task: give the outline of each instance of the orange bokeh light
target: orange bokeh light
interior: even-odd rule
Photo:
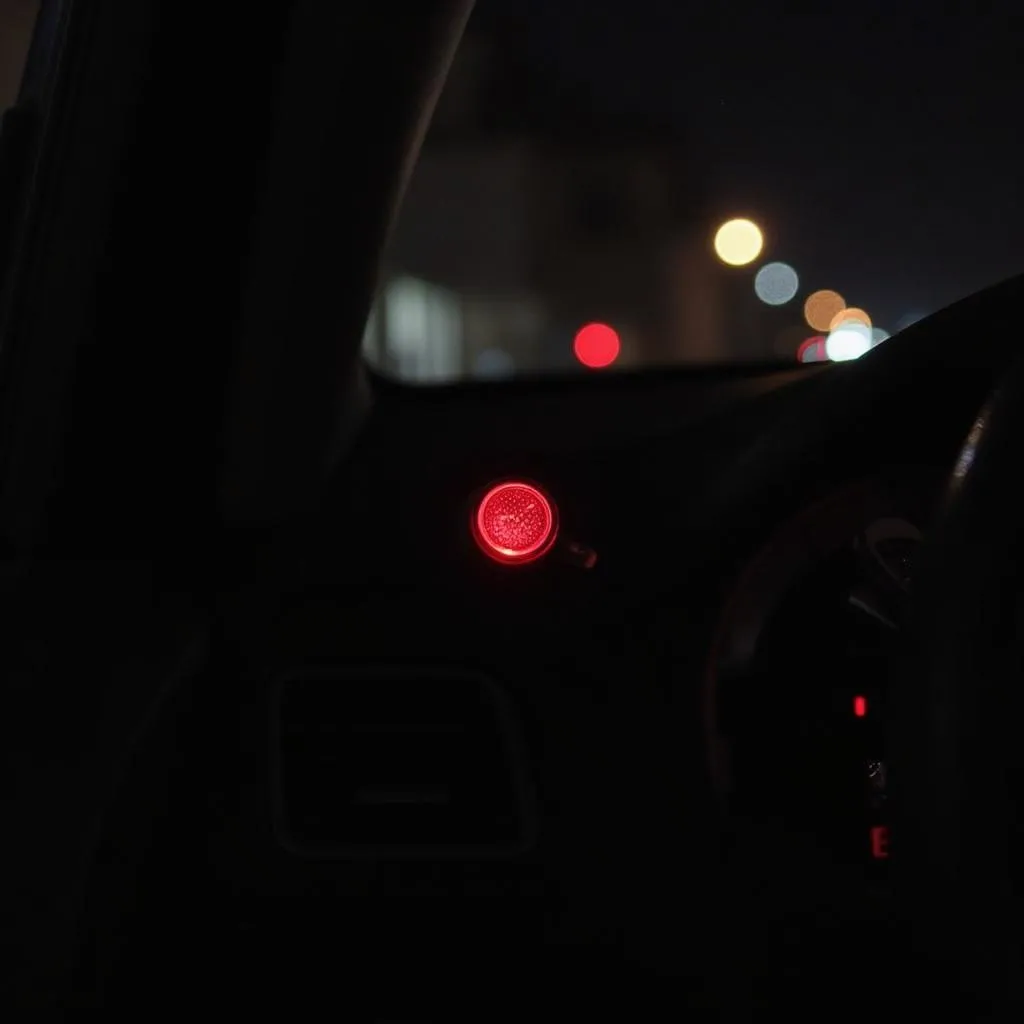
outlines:
[[[872,327],[872,321],[870,317],[864,310],[857,307],[851,307],[840,310],[832,319],[829,326],[830,331],[836,330],[841,324],[851,322],[860,323],[868,327]]]
[[[812,293],[807,299],[804,306],[804,315],[809,326],[816,331],[825,332],[830,330],[833,319],[847,308],[844,298],[838,293],[832,290],[824,289]]]

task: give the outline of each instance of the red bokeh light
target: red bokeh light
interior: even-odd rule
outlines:
[[[802,342],[797,351],[797,360],[802,363],[807,363],[827,361],[828,357],[826,351],[826,337],[822,335],[817,335],[808,338]]]
[[[867,717],[867,700],[865,696],[858,695],[853,698],[853,705],[854,715],[859,718]]]
[[[473,520],[473,532],[478,544],[486,554],[497,561],[509,564],[530,562],[544,555],[554,543],[557,533],[557,518],[553,503],[534,485],[519,481],[508,481],[492,486],[479,502]]]
[[[605,368],[615,362],[620,353],[621,345],[618,333],[610,326],[600,323],[592,323],[580,328],[575,337],[573,347],[574,353],[579,362],[591,369]]]

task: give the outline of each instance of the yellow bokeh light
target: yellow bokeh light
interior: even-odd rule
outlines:
[[[759,256],[763,248],[764,240],[761,230],[753,221],[743,218],[728,220],[717,231],[714,240],[714,248],[719,260],[731,266],[742,266],[750,264]]]
[[[804,306],[804,313],[806,321],[811,328],[819,332],[828,332],[835,317],[846,310],[846,302],[840,294],[832,290],[824,289],[812,293],[807,299]]]
[[[869,327],[873,326],[872,322],[868,314],[864,310],[857,307],[849,307],[841,310],[831,319],[829,326],[829,330],[836,330],[841,324],[850,322],[859,323]]]

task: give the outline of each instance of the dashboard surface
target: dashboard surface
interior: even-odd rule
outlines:
[[[983,351],[971,366],[945,360],[931,332],[889,342],[858,366],[714,371],[631,379],[414,390],[379,383],[376,409],[325,499],[300,525],[234,552],[235,582],[221,597],[214,654],[121,799],[118,818],[129,831],[151,820],[146,898],[131,909],[149,943],[124,951],[123,972],[137,993],[166,981],[166,959],[151,954],[203,916],[193,953],[221,991],[233,984],[220,954],[229,947],[239,975],[301,978],[306,993],[331,991],[330,961],[348,956],[359,992],[379,991],[401,970],[410,1005],[394,993],[394,1013],[416,1010],[415,992],[443,1002],[451,964],[480,985],[527,998],[511,981],[524,961],[570,1006],[592,965],[602,965],[587,999],[634,1004],[637,985],[697,1007],[812,1000],[812,986],[870,974],[875,992],[887,982],[876,961],[892,935],[885,852],[885,708],[896,680],[890,671],[913,565],[962,442],[998,372],[998,360]],[[557,506],[560,545],[528,565],[500,565],[483,555],[471,529],[474,494],[503,479],[536,481]],[[304,792],[279,778],[297,736],[355,735],[342,749],[368,751],[365,763],[327,753],[332,772],[399,766],[407,778],[348,780],[359,815],[322,807],[324,763],[303,748]],[[465,814],[448,815],[444,856],[429,841],[446,788],[415,773],[452,771],[447,792],[466,795]],[[423,737],[476,731],[502,740],[504,754],[473,766],[480,744],[442,743],[443,759]],[[289,678],[351,688],[345,700],[281,699]],[[482,806],[495,779],[487,827],[503,840],[486,852],[473,838],[472,806]],[[141,805],[144,781],[170,760],[160,816]],[[410,692],[442,690],[449,720],[426,719]],[[300,802],[302,829],[316,844],[282,842],[280,820],[298,820],[281,798]],[[486,714],[458,705],[471,679],[497,696]],[[281,707],[302,707],[315,732],[282,728]],[[385,820],[392,847],[384,851],[358,828]],[[393,699],[362,700],[357,690],[383,678]],[[368,735],[420,755],[380,758]],[[515,776],[515,800],[496,803],[503,771]],[[565,556],[574,543],[596,555],[588,562]],[[334,827],[345,827],[344,852],[331,842]]]

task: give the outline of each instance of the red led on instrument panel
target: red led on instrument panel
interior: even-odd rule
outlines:
[[[538,487],[523,481],[506,481],[491,487],[480,500],[472,520],[473,534],[482,551],[496,561],[506,564],[522,564],[534,561],[547,553],[555,542],[558,526],[555,506]]]

